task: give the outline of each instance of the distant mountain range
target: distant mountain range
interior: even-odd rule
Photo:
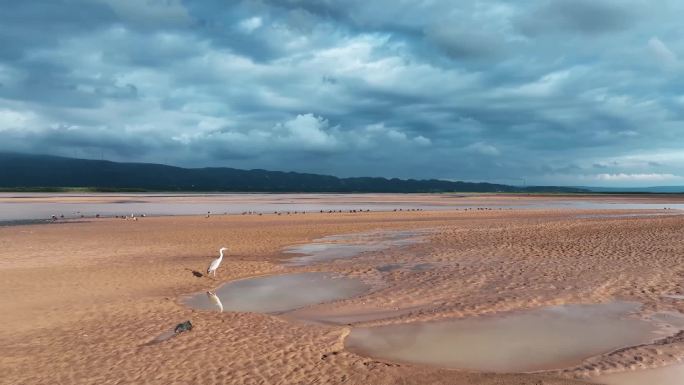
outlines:
[[[0,153],[0,189],[49,191],[55,188],[87,188],[92,191],[199,191],[246,192],[365,192],[400,193],[462,192],[529,192],[578,193],[589,191],[581,188],[544,186],[519,187],[499,184],[439,180],[433,179],[423,180],[370,177],[340,178],[333,176],[292,172],[267,171],[258,169],[246,170],[227,168],[183,168],[159,164],[137,163],[120,163],[111,161],[70,158],[45,155],[34,155],[10,153]]]

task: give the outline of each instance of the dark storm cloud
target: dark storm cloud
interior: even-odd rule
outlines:
[[[94,2],[62,0],[46,1],[18,1],[6,0],[0,2],[1,9],[0,18],[0,57],[6,60],[15,60],[21,58],[26,52],[26,48],[45,47],[55,43],[60,39],[89,32],[99,28],[103,25],[115,21],[116,17],[112,10],[102,4]]]
[[[568,31],[589,34],[603,33],[622,30],[627,28],[638,19],[633,5],[628,2],[614,1],[568,0],[553,0],[544,2],[538,8],[534,8],[516,21],[523,32],[530,35]]]
[[[674,0],[664,0],[656,7],[644,0],[576,0],[467,2],[254,0],[237,1],[123,0],[2,2],[0,17],[0,151],[5,150],[203,166],[207,165],[304,171],[336,174],[486,180],[510,183],[621,184],[683,183],[684,155],[678,145],[684,138],[684,91],[682,57],[684,50],[677,16],[684,7]]]
[[[503,48],[498,36],[492,36],[476,30],[465,29],[450,23],[445,23],[430,27],[426,32],[427,38],[434,43],[448,56],[455,59],[462,59],[467,60],[471,59],[492,58],[500,55]]]
[[[104,127],[94,128],[55,126],[43,131],[13,132],[8,132],[3,135],[4,145],[13,151],[41,153],[47,153],[66,156],[86,157],[99,158],[104,156],[108,159],[126,160],[154,150],[168,150],[173,148],[176,144],[161,137],[154,138],[149,136],[141,138],[137,135],[132,135]]]

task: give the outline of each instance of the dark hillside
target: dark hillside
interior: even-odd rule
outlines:
[[[0,153],[0,188],[88,187],[99,189],[134,189],[160,191],[215,191],[238,192],[381,192],[404,193],[431,192],[587,192],[583,189],[559,187],[519,187],[497,184],[436,180],[390,179],[375,177],[339,178],[332,176],[302,173],[259,170],[245,170],[229,168],[183,168],[159,164],[137,163],[127,163],[59,157],[54,156]]]

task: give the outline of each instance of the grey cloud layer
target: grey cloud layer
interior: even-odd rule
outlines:
[[[684,80],[684,45],[678,16],[684,11],[680,2],[635,0],[463,1],[282,1],[67,0],[19,2],[1,0],[0,27],[0,149],[125,160],[165,162],[188,166],[218,165],[342,174],[519,182],[584,185],[684,184]]]

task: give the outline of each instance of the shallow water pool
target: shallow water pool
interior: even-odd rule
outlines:
[[[605,304],[553,306],[527,311],[497,315],[429,322],[420,322],[354,329],[345,342],[347,349],[360,354],[394,361],[433,365],[441,367],[500,372],[525,372],[569,367],[580,363],[583,359],[619,348],[649,342],[665,335],[664,327],[659,323],[635,317],[632,313],[640,309],[640,303],[619,301]]]
[[[597,383],[608,385],[684,385],[684,364],[678,364],[660,368],[625,372],[621,373],[611,374],[596,377],[591,380]]]
[[[338,276],[330,273],[313,272],[276,275],[238,280],[226,283],[218,288],[213,296],[201,292],[181,300],[189,307],[202,310],[271,313],[282,312],[320,303],[352,297],[360,295],[369,290],[369,286],[358,279]]]
[[[284,264],[291,266],[303,266],[316,263],[327,262],[338,259],[352,258],[366,252],[385,250],[394,247],[405,246],[422,241],[422,236],[427,233],[427,230],[418,230],[406,231],[403,230],[399,231],[377,231],[371,232],[328,236],[307,244],[299,245],[286,248],[285,253],[302,254],[291,258]]]

